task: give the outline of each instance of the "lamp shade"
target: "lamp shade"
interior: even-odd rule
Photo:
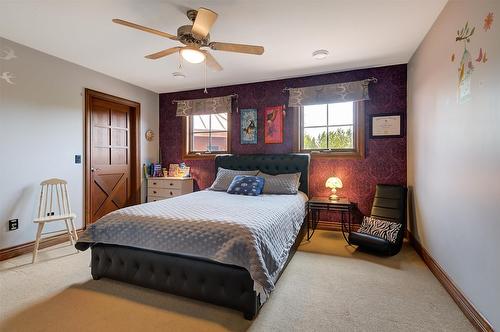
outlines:
[[[331,177],[329,178],[328,178],[325,184],[326,187],[329,188],[342,188],[343,186],[342,181],[337,177]]]
[[[204,54],[200,51],[196,49],[186,47],[186,48],[181,49],[181,54],[183,58],[187,61],[191,63],[200,63],[205,60],[205,54]]]

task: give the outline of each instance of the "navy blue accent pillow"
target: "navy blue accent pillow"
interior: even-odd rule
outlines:
[[[264,186],[265,181],[263,177],[242,175],[238,175],[234,177],[234,178],[228,188],[227,193],[232,194],[253,196],[257,196],[261,194]]]

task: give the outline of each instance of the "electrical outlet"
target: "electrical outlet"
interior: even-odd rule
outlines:
[[[53,212],[47,212],[47,216],[53,216],[56,214]]]
[[[11,221],[10,219],[8,223],[9,225],[9,231],[17,230],[19,226],[19,222],[18,219],[11,219]]]
[[[81,164],[81,155],[75,155],[75,164]]]

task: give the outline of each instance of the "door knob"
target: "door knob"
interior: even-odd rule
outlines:
[[[92,166],[91,171],[92,172],[99,171],[100,169],[99,168],[95,168],[95,170]]]

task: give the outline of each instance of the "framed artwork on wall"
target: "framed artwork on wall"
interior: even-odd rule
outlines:
[[[279,144],[283,143],[283,126],[284,108],[280,105],[281,106],[267,107],[265,110],[264,115],[265,119],[264,134],[264,138],[265,144]]]
[[[402,123],[403,115],[402,113],[392,113],[390,114],[378,114],[370,116],[370,138],[400,138],[404,136]]]
[[[257,144],[257,117],[258,117],[256,109],[240,109],[240,144]]]

